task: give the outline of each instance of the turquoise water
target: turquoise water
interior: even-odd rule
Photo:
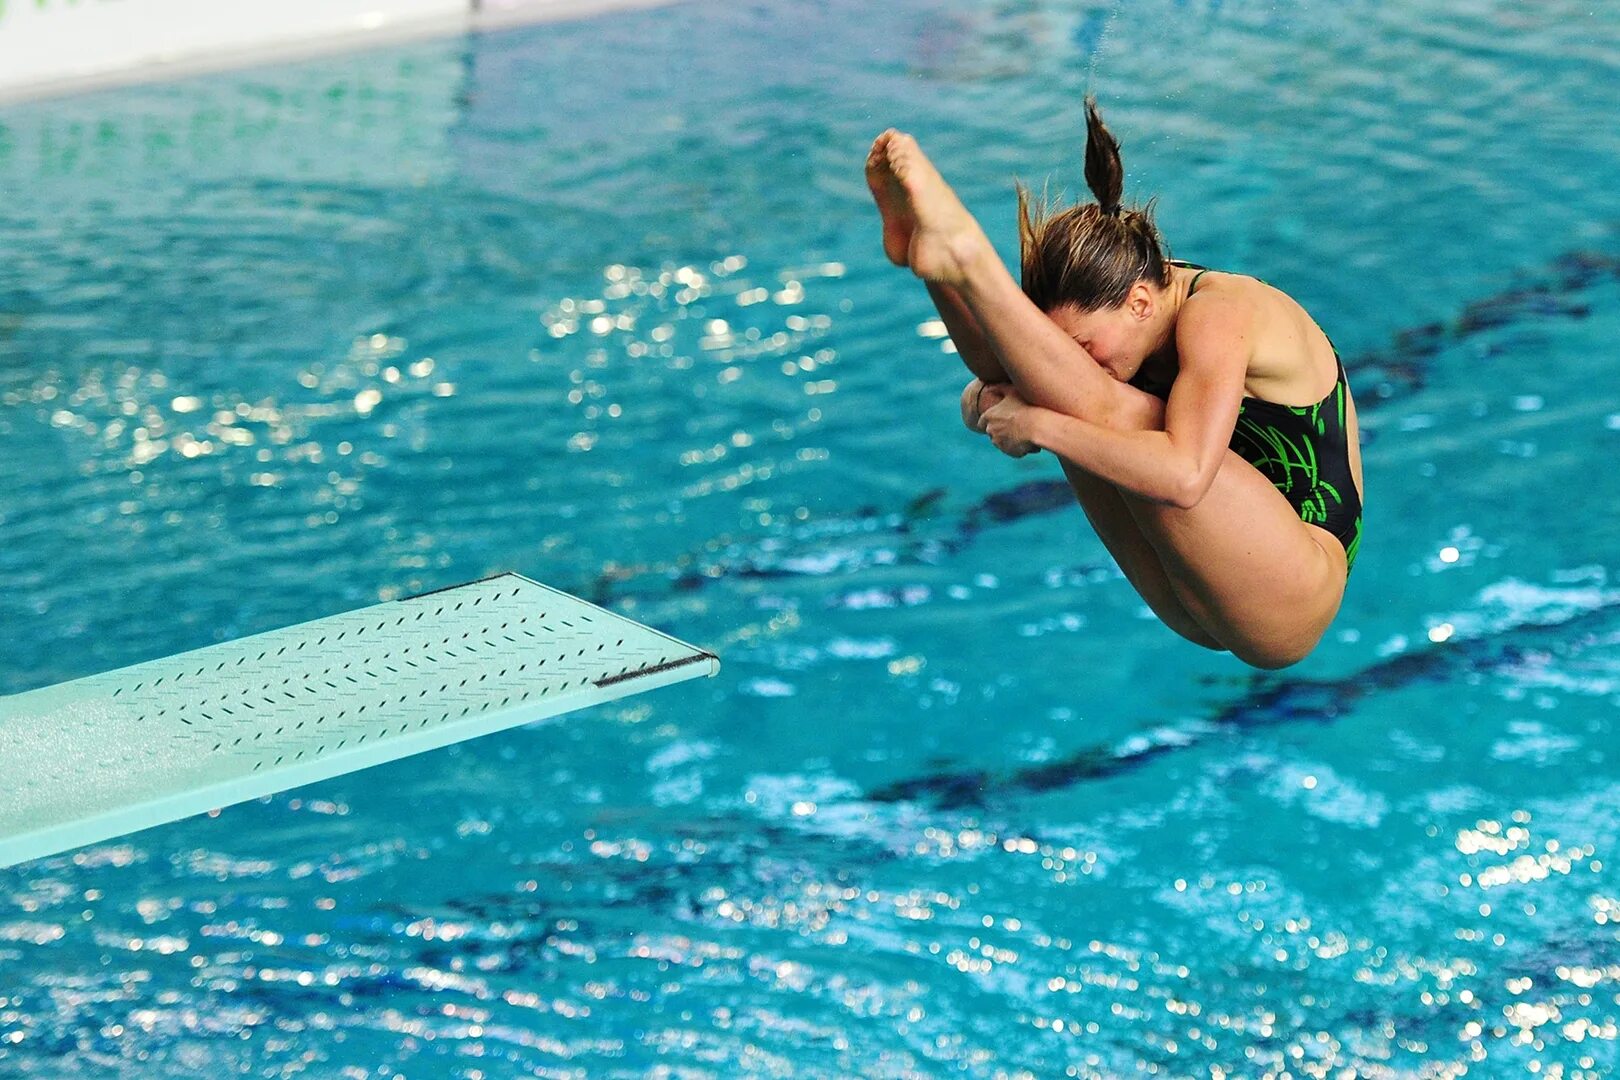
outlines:
[[[1611,356],[1620,324],[1620,14],[1587,4],[1424,0],[1293,7],[1236,1],[761,3],[696,4],[0,109],[0,693],[25,689],[512,568],[721,652],[722,676],[0,872],[0,1076],[588,1076],[1593,1077],[1620,1067],[1620,759],[1611,751],[1620,692],[1620,400]],[[1004,460],[955,419],[963,372],[939,339],[922,289],[883,261],[859,168],[871,136],[892,122],[914,131],[1009,252],[1014,174],[1076,190],[1080,96],[1093,88],[1123,141],[1131,190],[1152,195],[1176,255],[1273,280],[1311,308],[1347,360],[1365,428],[1368,532],[1342,615],[1317,654],[1294,670],[1261,676],[1183,643],[1147,616],[1041,458]]]

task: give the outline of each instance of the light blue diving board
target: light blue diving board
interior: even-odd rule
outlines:
[[[518,574],[505,574],[0,699],[0,867],[34,859],[684,680],[718,672],[717,656]]]

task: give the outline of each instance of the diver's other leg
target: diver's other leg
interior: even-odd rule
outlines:
[[[1328,531],[1303,523],[1287,500],[1254,466],[1228,449],[1208,491],[1194,507],[1182,508],[1150,501],[1123,490],[1063,459],[1064,470],[1098,532],[1143,597],[1171,627],[1196,642],[1201,639],[1186,630],[1187,619],[1247,663],[1260,667],[1283,667],[1307,655],[1330,623],[1342,598],[1347,570],[1344,549]],[[1138,430],[1162,430],[1164,402],[1135,388],[1117,383],[1123,394],[1141,399],[1110,414],[1117,429],[1128,430],[1118,421],[1132,414],[1142,418]],[[1108,512],[1114,507],[1103,494],[1106,489],[1137,523],[1135,533]],[[992,387],[983,394],[987,406],[995,397]],[[1167,591],[1176,603],[1163,601]]]
[[[1324,529],[1304,523],[1281,493],[1248,462],[1229,449],[1209,490],[1196,505],[1183,509],[1125,495],[1124,500],[1158,553],[1181,603],[1206,629],[1244,661],[1256,667],[1277,668],[1297,662],[1313,649],[1339,610],[1347,577],[1346,553],[1337,539]]]
[[[1189,641],[1212,650],[1225,651],[1226,647],[1210,633],[1188,608],[1168,575],[1162,556],[1150,541],[1119,489],[1072,463],[1059,458],[1065,475],[1092,527],[1136,592],[1166,626]]]
[[[1175,632],[1204,647],[1220,650],[1224,648],[1189,611],[1172,584],[1156,548],[1151,544],[1118,487],[1060,457],[1058,461],[1090,524],[1132,586],[1160,619]],[[982,431],[980,423],[981,410],[1000,400],[1008,384],[987,386],[976,378],[965,386],[960,403],[963,423],[973,431]]]
[[[1210,649],[1223,648],[1184,606],[1169,579],[1161,559],[1116,486],[1059,457],[1069,483],[1095,532],[1139,595],[1168,627],[1187,639]],[[988,408],[1000,399],[1005,383],[988,386],[976,378],[965,386],[960,402],[964,425],[979,433],[981,408]]]

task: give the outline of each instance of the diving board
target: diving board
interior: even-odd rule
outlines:
[[[518,574],[509,573],[0,699],[0,867],[9,866],[684,680],[718,672],[717,656]]]

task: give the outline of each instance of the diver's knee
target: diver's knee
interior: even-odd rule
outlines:
[[[1218,652],[1228,652],[1227,646],[1221,642],[1179,601],[1173,599],[1168,603],[1155,603],[1150,606],[1163,624],[1179,636],[1188,641],[1203,648]]]
[[[1160,618],[1174,632],[1188,641],[1203,648],[1217,652],[1228,652],[1228,648],[1211,634],[1193,618],[1169,620]]]
[[[1315,642],[1303,647],[1294,644],[1276,645],[1260,645],[1249,643],[1232,647],[1231,651],[1235,657],[1249,666],[1264,670],[1278,670],[1292,666],[1305,658],[1312,650]]]

